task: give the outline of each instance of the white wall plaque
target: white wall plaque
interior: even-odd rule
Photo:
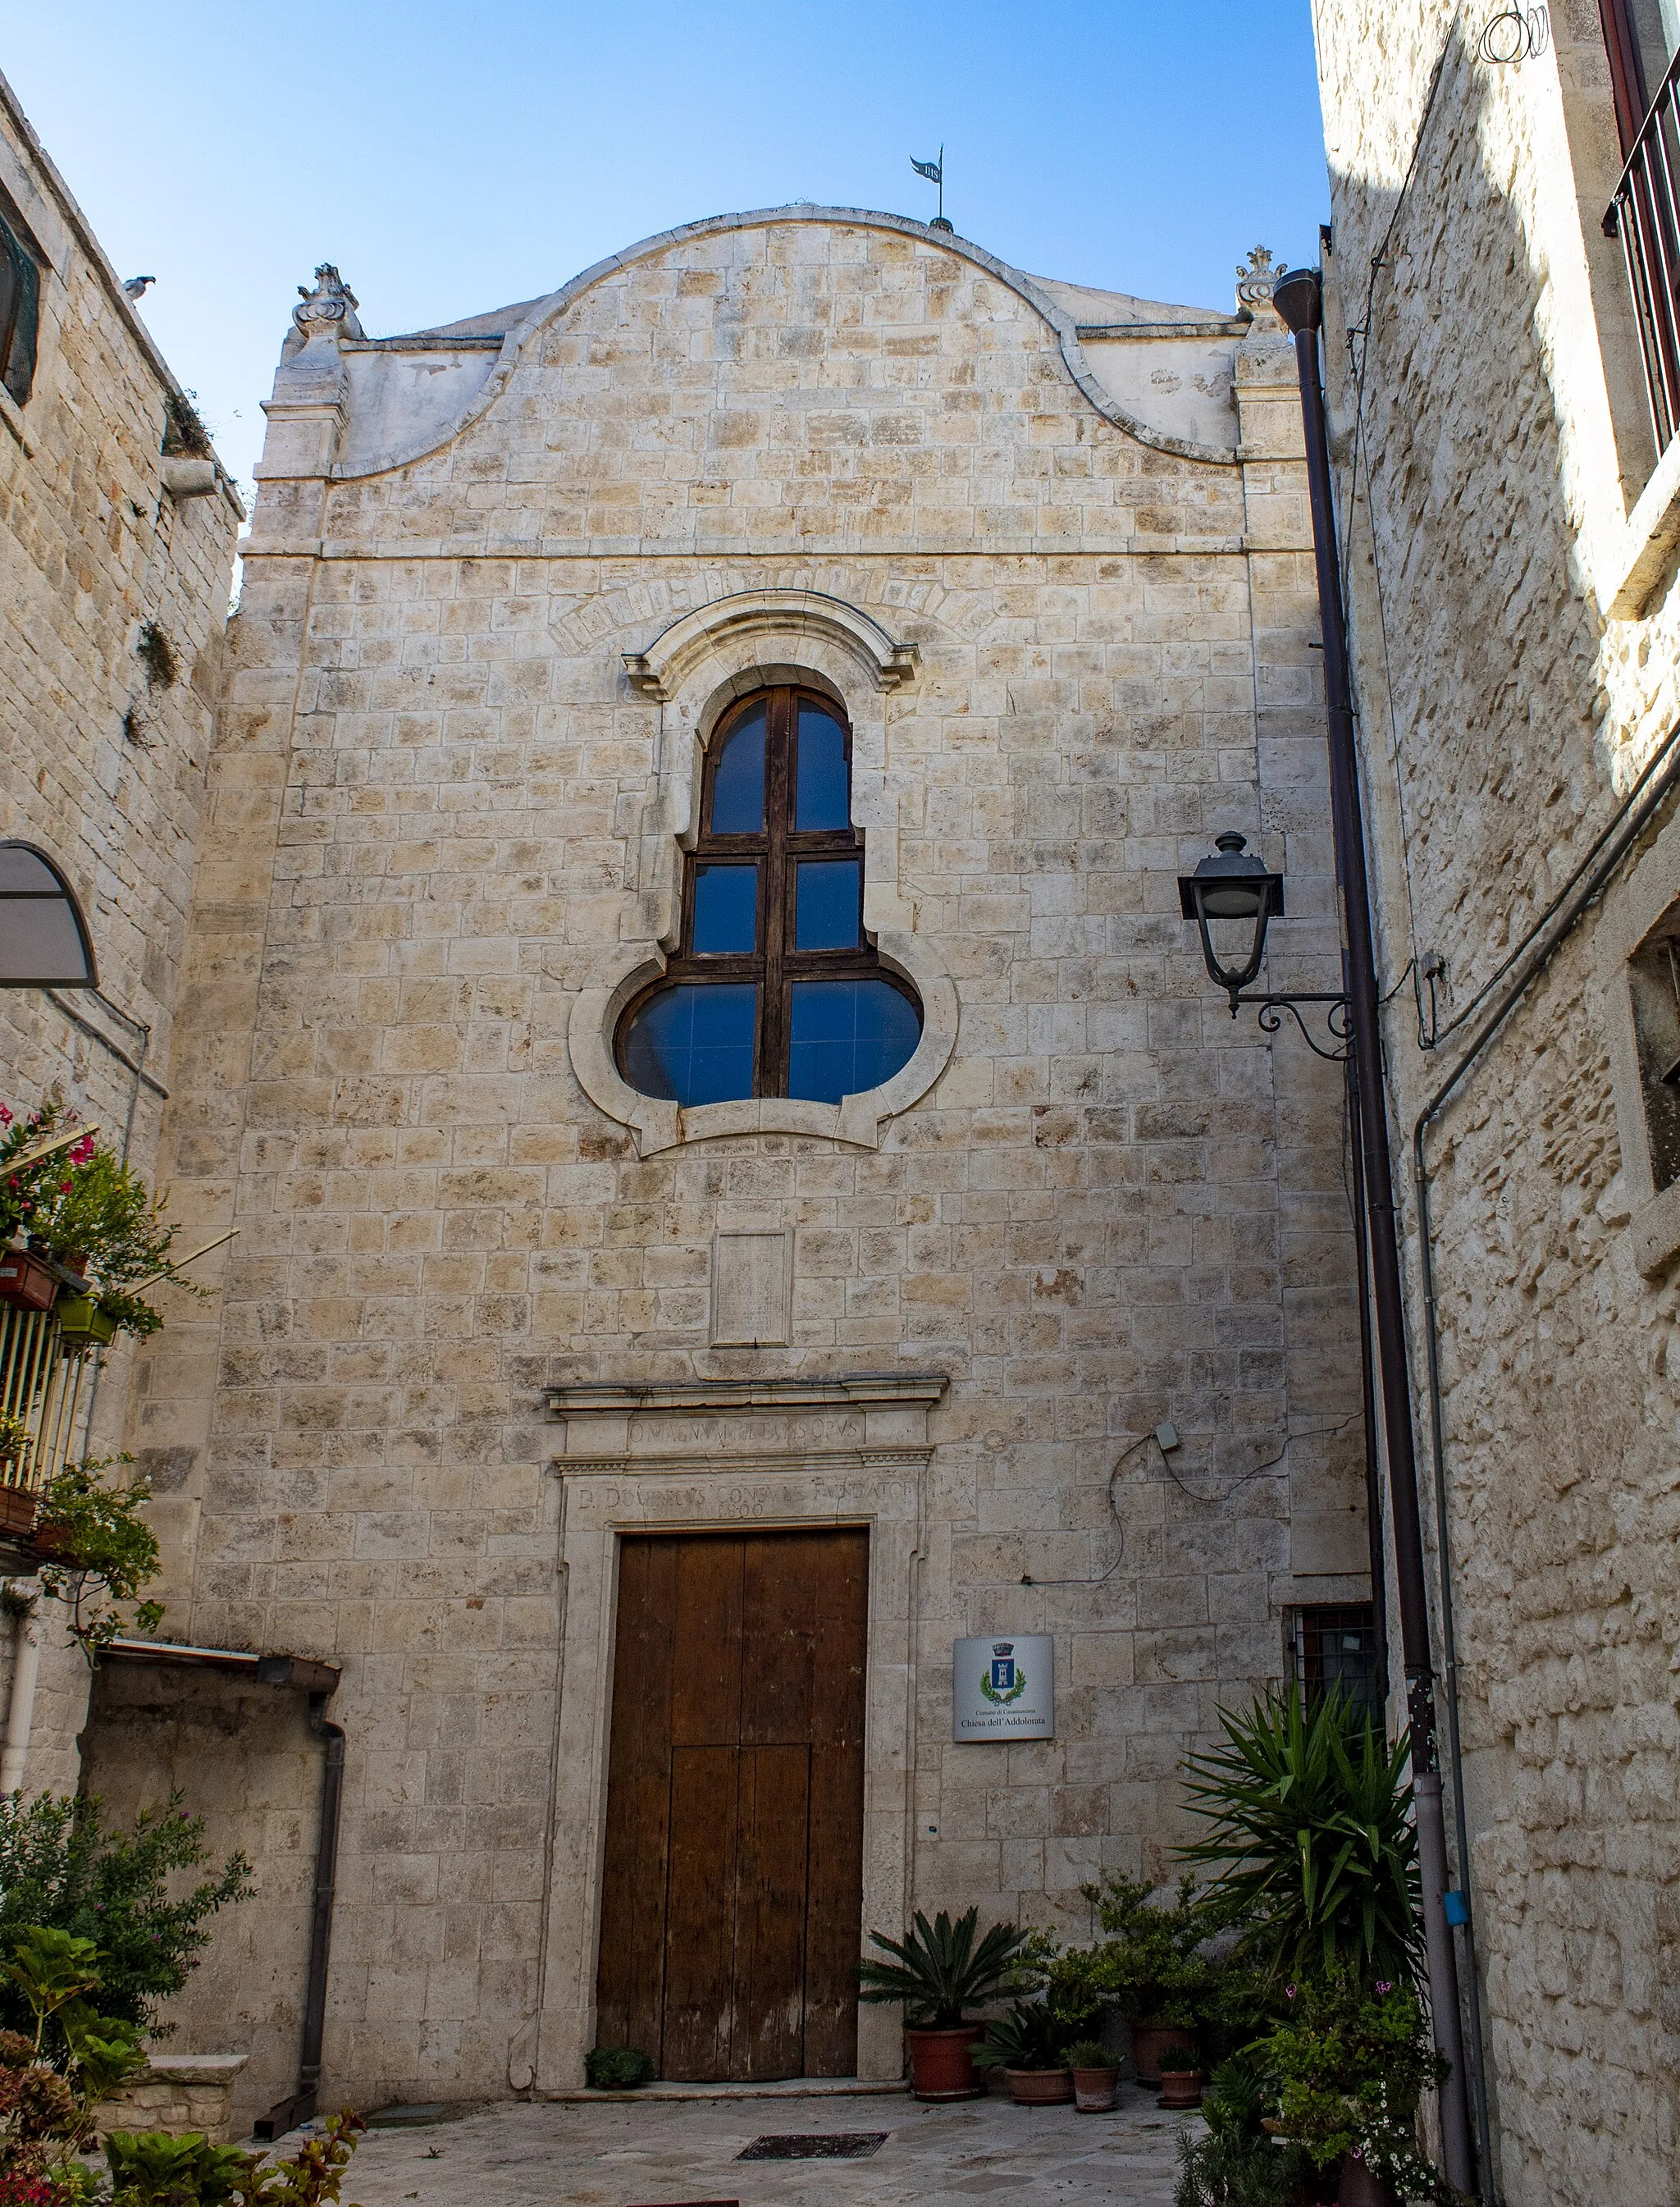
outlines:
[[[1004,1740],[1054,1737],[1053,1639],[1048,1636],[1014,1636],[1001,1634],[954,1641],[954,1737],[956,1741]]]

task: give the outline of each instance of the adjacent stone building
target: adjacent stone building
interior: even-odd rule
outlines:
[[[1334,0],[1316,16],[1332,192],[1326,346],[1356,657],[1366,797],[1380,863],[1395,1144],[1403,1159],[1417,1134],[1428,1217],[1412,1202],[1413,1335],[1425,1448],[1430,1436],[1426,1249],[1438,1299],[1441,1487],[1463,1760],[1460,1792],[1483,2017],[1493,2190],[1514,2207],[1671,2202],[1680,2163],[1680,1659],[1675,1326],[1680,1241],[1672,1073],[1680,1054],[1680,844],[1672,775],[1680,709],[1672,248],[1645,167],[1671,100],[1666,10],[1605,3],[1474,17],[1426,0],[1378,9]]]
[[[70,993],[0,985],[0,1101],[25,1110],[54,1086],[146,1173],[155,1160],[225,626],[239,504],[186,397],[3,80],[0,80],[0,858],[7,890],[50,866],[76,898],[92,944],[99,989]],[[86,1661],[50,1630],[23,1773],[31,1786],[74,1790],[87,1681]],[[85,1374],[77,1410],[75,1445],[108,1452],[121,1439],[128,1357],[117,1351],[99,1384]],[[15,1632],[37,1630],[15,1607],[32,1599],[28,1557],[7,1552],[18,1583],[0,1639],[0,1693],[7,1693]]]
[[[852,2008],[849,1974],[864,1931],[940,1905],[1086,1930],[1078,1885],[1104,1867],[1165,1873],[1181,1833],[1178,1759],[1287,1661],[1297,1618],[1366,1615],[1365,1476],[1339,1068],[1229,1015],[1180,913],[1175,877],[1235,830],[1289,878],[1270,977],[1323,990],[1336,973],[1310,547],[1292,356],[1257,280],[1234,315],[1029,278],[946,230],[886,215],[800,206],[700,222],[624,251],[544,298],[405,338],[368,338],[336,269],[306,287],[278,372],[200,844],[161,1166],[194,1234],[237,1228],[209,1303],[178,1311],[139,1361],[128,1439],[157,1483],[173,1639],[330,1661],[348,1758],[324,2057],[327,2091],[371,2100],[571,2089],[597,2037],[637,2038],[674,2074],[898,2073],[897,2013]],[[251,2047],[247,2113],[289,2090],[295,2072],[320,1750],[297,1699],[170,1664],[109,1673],[86,1753],[107,1797],[138,1801],[174,1776],[256,1860],[266,1900],[234,1916],[181,2007],[185,2046]],[[1054,1665],[1054,1736],[954,1744],[954,1641],[1046,1636]]]

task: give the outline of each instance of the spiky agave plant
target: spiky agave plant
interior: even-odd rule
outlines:
[[[972,1907],[954,1923],[948,1911],[941,1911],[930,1924],[924,1912],[917,1911],[910,1934],[901,1941],[872,1931],[870,1942],[896,1959],[887,1963],[865,1957],[858,1965],[861,1999],[869,2003],[904,2002],[906,2024],[935,2028],[956,2028],[966,2020],[965,2011],[1017,1987],[1031,1932],[1007,1924],[993,1927],[976,1943],[978,1907]]]
[[[1260,1969],[1276,1977],[1324,1977],[1347,1967],[1365,1982],[1414,1979],[1420,1962],[1421,1938],[1416,1839],[1410,1816],[1409,1735],[1390,1745],[1378,1727],[1337,1690],[1304,1705],[1298,1693],[1272,1690],[1243,1715],[1221,1711],[1225,1744],[1186,1762],[1187,1803],[1210,1827],[1205,1836],[1181,1851],[1186,1861],[1220,1869],[1211,1895],[1228,1920],[1244,1923],[1243,1948]]]

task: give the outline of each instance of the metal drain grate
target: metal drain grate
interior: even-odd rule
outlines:
[[[772,2161],[818,2159],[862,2159],[876,2153],[891,2133],[888,2132],[795,2134],[768,2134],[756,2137],[735,2157],[740,2161]]]

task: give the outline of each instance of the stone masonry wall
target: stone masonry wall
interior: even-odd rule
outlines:
[[[130,1438],[182,1471],[163,1501],[175,1617],[199,1639],[341,1660],[349,1771],[326,2055],[332,2091],[451,2096],[502,2090],[540,2006],[546,1843],[555,1799],[604,1778],[553,1759],[562,1606],[547,1384],[936,1369],[952,1377],[924,1487],[916,1709],[902,1836],[917,1901],[1086,1929],[1078,1883],[1103,1867],[1165,1872],[1183,1827],[1174,1771],[1227,1702],[1282,1671],[1287,1605],[1360,1596],[1366,1550],[1338,1072],[1229,1016],[1178,917],[1175,876],[1235,825],[1291,876],[1272,977],[1320,988],[1335,966],[1312,575],[1288,348],[1263,326],[1238,350],[1248,465],[1221,465],[1146,445],[1102,418],[1021,293],[916,224],[803,211],[677,234],[611,264],[530,332],[490,402],[438,451],[365,478],[329,480],[345,400],[330,380],[278,385],[193,906],[164,1164],[198,1227],[240,1226],[216,1299],[164,1332],[142,1359]],[[736,1134],[649,1155],[578,1086],[566,1038],[573,1002],[652,936],[643,853],[660,766],[661,715],[623,669],[679,614],[739,591],[810,590],[860,609],[922,656],[916,680],[886,698],[879,779],[864,794],[913,929],[955,980],[960,1031],[943,1076],[870,1148],[807,1134]],[[949,1745],[950,1638],[1010,1627],[1055,1634],[1063,1716],[1056,1741],[995,1749]],[[794,1231],[793,1343],[782,1351],[708,1346],[713,1228],[750,1211]],[[1133,1445],[1169,1416],[1186,1439],[1169,1463]],[[794,633],[766,645],[774,664],[800,663]]]
[[[0,180],[48,260],[41,277],[38,369],[27,405],[0,393],[0,832],[42,847],[73,882],[93,936],[105,1005],[64,997],[133,1060],[143,1057],[151,1087],[37,990],[0,990],[0,1100],[23,1109],[54,1086],[148,1174],[154,1161],[220,664],[238,506],[228,490],[176,504],[159,477],[165,394],[178,388],[3,81],[0,80]],[[28,1783],[73,1791],[87,1682],[86,1663],[53,1630],[44,1656]],[[121,1436],[129,1353],[117,1349],[94,1397],[92,1447],[113,1448]],[[170,637],[181,671],[172,687],[152,689],[134,647],[146,620]],[[9,1632],[2,1632],[0,1693],[10,1665]]]
[[[1344,0],[1319,11],[1319,54],[1335,212],[1327,350],[1355,636],[1367,799],[1379,853],[1388,984],[1432,954],[1446,960],[1436,1049],[1422,1050],[1409,986],[1388,1015],[1396,1142],[1454,1066],[1492,985],[1677,721],[1677,598],[1661,589],[1635,618],[1612,616],[1629,552],[1629,510],[1651,465],[1623,283],[1599,222],[1618,164],[1597,10],[1553,9],[1553,50],[1516,67],[1492,67],[1474,51],[1477,26],[1444,6],[1377,9]],[[1474,1903],[1488,2025],[1498,2190],[1516,2207],[1674,2198],[1680,1918],[1680,1606],[1677,1606],[1672,1265],[1641,1278],[1627,1229],[1640,1201],[1613,1074],[1627,982],[1603,948],[1623,924],[1625,880],[1575,933],[1472,1070],[1429,1137]]]

